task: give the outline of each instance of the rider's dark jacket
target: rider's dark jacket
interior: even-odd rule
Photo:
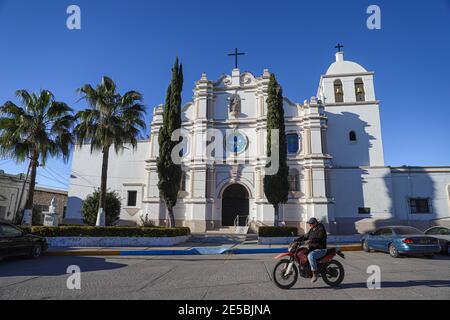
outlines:
[[[327,247],[327,233],[325,228],[323,224],[319,223],[316,227],[310,229],[310,231],[304,236],[299,238],[300,241],[305,241],[309,239],[310,243],[309,247],[311,251],[319,249],[326,249]]]

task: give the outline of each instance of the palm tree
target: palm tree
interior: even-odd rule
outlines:
[[[123,95],[118,94],[116,84],[109,77],[103,77],[102,82],[95,89],[88,84],[77,90],[87,102],[89,107],[86,110],[78,112],[76,116],[78,123],[74,131],[80,149],[86,143],[90,144],[91,152],[100,151],[103,156],[99,205],[97,221],[97,226],[103,226],[105,221],[105,216],[107,184],[108,165],[110,150],[113,145],[117,154],[124,149],[127,144],[131,145],[134,151],[137,147],[137,142],[141,132],[146,128],[145,121],[145,108],[142,102],[143,97],[139,92],[133,91],[128,92]]]
[[[30,187],[24,213],[24,222],[29,223],[33,206],[37,169],[40,166],[45,166],[48,157],[57,157],[62,156],[64,161],[68,162],[73,142],[72,128],[74,123],[73,110],[65,103],[55,101],[54,95],[49,91],[45,90],[41,90],[39,94],[30,93],[25,90],[18,90],[16,95],[24,107],[20,107],[8,100],[4,105],[0,107],[0,156],[14,159],[19,163],[29,160],[30,182]]]

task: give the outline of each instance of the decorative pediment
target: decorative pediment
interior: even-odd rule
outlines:
[[[249,72],[246,72],[242,74],[240,78],[241,86],[251,86],[256,85],[257,81],[257,80],[253,74]]]
[[[214,84],[215,87],[224,88],[226,88],[231,87],[232,83],[232,79],[231,76],[227,75],[224,75],[218,79]]]
[[[245,72],[239,76],[240,84],[241,87],[245,87],[252,86],[256,85],[258,80],[255,77],[252,73],[248,72]],[[228,75],[224,75],[218,79],[214,84],[214,87],[219,88],[227,88],[232,87],[233,81],[232,76]]]

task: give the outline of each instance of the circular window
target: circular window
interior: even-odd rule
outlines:
[[[240,132],[235,132],[227,136],[226,143],[226,147],[228,152],[236,153],[236,154],[244,152],[247,148],[248,144],[248,139],[246,135]]]

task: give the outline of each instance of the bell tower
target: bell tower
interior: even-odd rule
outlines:
[[[379,111],[380,103],[376,98],[374,86],[374,72],[369,72],[359,64],[345,59],[342,45],[337,45],[338,51],[335,56],[335,61],[321,78],[317,95],[324,105],[326,114],[330,123],[327,133],[327,143],[330,154],[333,158],[333,166],[347,167],[368,166],[384,166],[384,158]]]

